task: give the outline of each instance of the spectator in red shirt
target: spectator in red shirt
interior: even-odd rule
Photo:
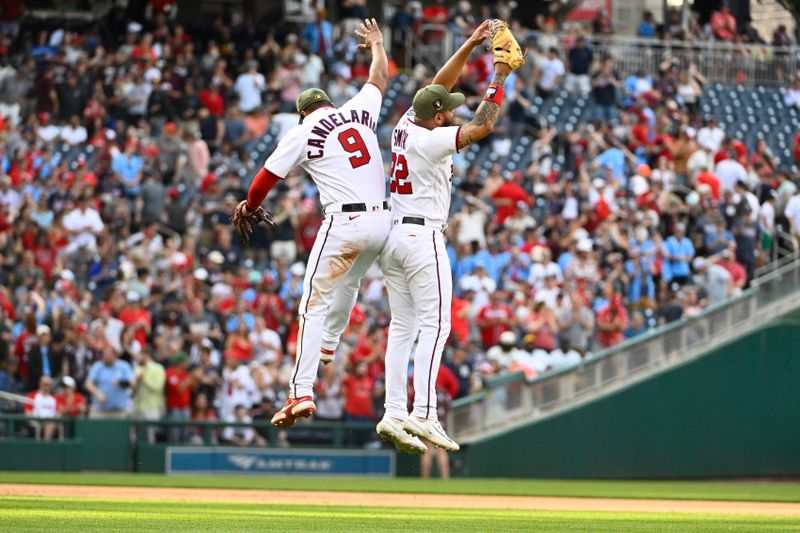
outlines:
[[[714,12],[711,18],[710,25],[715,38],[722,41],[732,41],[736,33],[736,20],[730,12],[727,0],[723,0],[718,11]]]
[[[532,204],[532,200],[525,190],[515,181],[511,179],[512,175],[508,173],[504,175],[504,183],[493,193],[492,198],[496,207],[496,211],[494,223],[498,225],[502,225],[506,219],[516,215],[521,203],[530,208]]]
[[[191,393],[195,386],[195,381],[193,377],[187,370],[187,356],[181,352],[172,359],[171,365],[166,371],[166,402],[169,418],[178,421],[185,421],[190,419]],[[188,439],[189,430],[188,426],[178,426],[170,429],[170,442],[184,442]]]
[[[84,396],[80,393],[76,391],[76,382],[71,376],[66,376],[61,379],[64,386],[63,392],[55,395],[58,408],[59,416],[72,418],[83,417],[85,414],[87,405]]]
[[[714,174],[707,170],[704,170],[698,174],[696,178],[696,182],[697,186],[705,184],[709,186],[711,190],[711,195],[715,201],[719,201],[721,196],[721,185],[719,179]]]
[[[747,279],[747,273],[742,264],[736,261],[734,253],[729,249],[725,249],[721,255],[721,259],[717,261],[717,264],[723,267],[730,273],[733,286],[738,289],[742,289],[746,283]]]
[[[470,304],[466,299],[455,296],[453,296],[451,307],[451,335],[459,345],[463,345],[467,343],[469,339],[469,318]]]
[[[26,312],[22,320],[24,328],[17,338],[15,343],[14,354],[17,358],[19,362],[19,367],[18,371],[19,375],[23,380],[28,378],[28,374],[27,355],[37,343],[36,328],[37,325],[35,315],[31,312]]]
[[[131,54],[131,59],[138,59],[148,61],[154,61],[158,58],[152,46],[153,39],[151,34],[148,33],[143,35],[139,44],[132,49]]]
[[[151,331],[152,323],[152,318],[149,312],[140,304],[141,296],[139,292],[132,290],[126,294],[127,303],[120,313],[118,318],[127,327],[133,326],[135,329],[134,338],[144,347],[147,343],[147,339]]]
[[[362,335],[355,350],[351,356],[351,364],[355,365],[362,362],[367,363],[367,375],[374,380],[380,378],[384,373],[384,365],[383,356],[386,352],[387,342],[387,333],[385,329],[376,325],[371,327],[366,335]]]
[[[795,136],[793,144],[793,155],[796,163],[800,164],[800,133],[799,133]]]
[[[198,96],[201,102],[208,110],[210,114],[216,117],[221,117],[225,111],[225,102],[219,90],[219,86],[217,84],[213,84],[207,89],[203,89],[200,91]]]
[[[368,365],[364,360],[355,364],[353,373],[346,376],[343,383],[345,403],[343,408],[347,422],[373,422],[375,418],[373,405],[374,381],[367,373]],[[369,438],[370,432],[358,430],[349,432],[346,442],[351,445],[363,445]]]
[[[597,342],[600,347],[605,348],[616,345],[624,340],[624,332],[628,324],[628,313],[622,302],[621,296],[614,291],[612,284],[607,284],[604,288],[604,294],[611,293],[608,303],[599,309],[597,316],[597,323],[598,327],[597,338]]]
[[[508,331],[513,324],[513,312],[511,308],[502,301],[502,291],[495,291],[490,296],[490,303],[481,308],[476,318],[476,322],[480,330],[481,340],[485,349],[500,343],[499,342],[500,335],[504,332]]]

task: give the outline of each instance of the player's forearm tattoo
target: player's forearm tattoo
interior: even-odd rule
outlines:
[[[500,108],[496,103],[483,101],[479,107],[473,119],[473,123],[477,125],[482,126],[489,124],[493,124],[496,120]]]
[[[479,140],[486,134],[476,135],[470,125],[475,126],[483,127],[488,125],[491,128],[499,115],[500,107],[497,103],[485,100],[482,101],[470,123],[465,126],[460,133],[459,146],[462,148]],[[502,86],[506,80],[507,74],[496,71],[491,83]]]
[[[496,103],[487,101],[484,100],[479,107],[473,119],[473,123],[477,125],[482,126],[489,124],[493,124],[496,120],[499,113],[500,107]],[[495,72],[494,76],[491,83],[499,85],[502,87],[507,76],[506,74],[499,72]]]

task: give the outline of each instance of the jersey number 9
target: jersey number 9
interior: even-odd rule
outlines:
[[[407,162],[405,156],[401,154],[392,153],[392,164],[390,172],[391,179],[390,184],[390,193],[405,194],[412,194],[412,183],[404,181],[408,179],[409,171],[407,167]]]
[[[364,141],[359,132],[354,127],[341,132],[337,137],[342,147],[347,153],[354,154],[349,160],[353,169],[358,168],[369,163],[371,158]]]

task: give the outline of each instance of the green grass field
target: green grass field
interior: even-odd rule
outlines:
[[[410,478],[394,478],[271,476],[225,476],[138,474],[122,473],[80,473],[0,472],[0,483],[65,484],[103,486],[254,489],[275,490],[308,490],[450,494],[468,494],[518,496],[542,496],[697,500],[800,502],[800,483],[794,482],[655,481],[611,481],[498,479],[454,479],[447,481]]]
[[[110,531],[186,531],[233,532],[256,531],[297,532],[407,531],[420,532],[474,532],[538,531],[557,532],[698,531],[705,532],[728,531],[798,531],[797,519],[769,517],[730,517],[698,514],[541,512],[433,509],[418,510],[405,508],[331,507],[318,506],[309,508],[244,504],[203,504],[202,508],[190,503],[109,501],[93,500],[79,502],[50,498],[0,498],[0,523],[5,531],[24,532],[58,531],[63,532]]]
[[[692,513],[645,513],[536,511],[392,508],[363,506],[296,506],[257,504],[117,500],[0,496],[0,531],[171,531],[252,531],[305,532],[396,531],[423,532],[504,531],[590,532],[665,531],[800,531],[800,520],[796,517],[764,516],[733,516]],[[66,484],[75,485],[349,491],[492,495],[602,497],[800,502],[800,483],[714,482],[659,482],[463,479],[444,482],[436,480],[401,479],[216,476],[187,476],[0,472],[0,483]]]

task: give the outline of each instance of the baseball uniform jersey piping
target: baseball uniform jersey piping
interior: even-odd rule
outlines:
[[[331,218],[328,229],[327,229],[313,271],[309,280],[309,289],[305,304],[305,310],[301,316],[301,320],[305,321],[305,315],[308,311],[309,304],[313,290],[313,282],[327,241],[330,230],[333,224],[333,216]],[[303,341],[303,337],[305,334],[305,328],[304,326],[300,338],[297,353],[297,359],[294,373],[292,377],[292,386],[296,396],[296,381],[297,373],[300,367],[300,361],[302,357]]]
[[[428,377],[426,418],[429,418],[430,412],[430,395],[431,385],[432,369],[435,358],[436,350],[441,332],[442,320],[442,296],[440,272],[437,246],[436,245],[436,231],[432,232],[432,236],[434,251],[434,255],[436,262],[436,268],[439,300],[438,321],[438,326],[436,339],[434,343],[428,371]]]

